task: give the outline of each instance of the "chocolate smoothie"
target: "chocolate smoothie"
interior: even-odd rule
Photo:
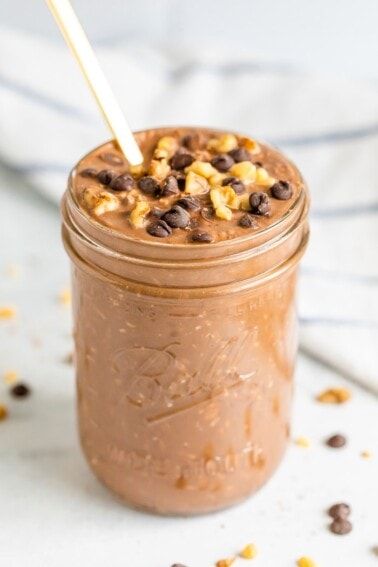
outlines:
[[[272,475],[284,452],[289,438],[293,372],[297,347],[297,324],[295,308],[297,265],[307,243],[308,192],[299,171],[279,151],[244,136],[206,129],[164,128],[135,134],[145,159],[141,167],[132,168],[111,141],[83,157],[72,173],[62,206],[64,243],[72,261],[79,420],[81,442],[89,463],[99,479],[130,505],[166,514],[191,514],[220,509],[239,501],[256,490]]]

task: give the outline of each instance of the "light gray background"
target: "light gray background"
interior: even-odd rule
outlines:
[[[272,58],[298,67],[349,76],[378,80],[378,0],[372,0],[232,0],[72,0],[93,42],[111,43],[125,37],[172,42],[184,42],[195,45],[204,42],[228,45],[236,53],[243,49],[260,56]],[[49,14],[44,0],[0,0],[0,22],[31,31],[58,37],[58,32]]]

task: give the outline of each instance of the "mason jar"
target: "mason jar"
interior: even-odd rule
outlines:
[[[305,185],[283,217],[266,228],[235,239],[196,246],[137,240],[109,229],[83,214],[74,196],[71,178],[62,202],[64,244],[71,260],[79,431],[83,450],[90,466],[101,482],[129,505],[162,514],[198,514],[224,508],[242,500],[259,489],[271,476],[282,459],[289,440],[294,368],[297,350],[297,331],[296,296],[298,263],[304,252],[308,238],[308,193]]]

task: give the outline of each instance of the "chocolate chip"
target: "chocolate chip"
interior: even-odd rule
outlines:
[[[292,184],[286,181],[281,180],[277,182],[271,187],[271,193],[274,198],[281,200],[287,200],[291,198],[293,194],[293,189]]]
[[[180,148],[173,156],[170,161],[170,164],[172,168],[176,170],[180,170],[191,165],[195,159],[193,155],[188,152],[185,148]]]
[[[116,191],[130,190],[133,186],[134,186],[135,182],[131,175],[130,175],[126,173],[121,175],[120,175],[114,179],[110,182],[110,188]]]
[[[191,196],[187,197],[185,197],[178,200],[177,203],[180,206],[189,211],[198,211],[201,207],[199,199],[195,197]]]
[[[217,169],[218,171],[223,172],[227,171],[233,166],[235,162],[234,160],[230,155],[223,153],[224,154],[219,154],[215,156],[211,159],[211,165]]]
[[[168,196],[178,194],[179,192],[178,182],[176,177],[171,175],[169,175],[164,182],[160,196]]]
[[[251,154],[246,148],[242,147],[240,148],[236,148],[227,153],[233,158],[233,160],[237,163],[245,161],[251,161]]]
[[[214,209],[211,207],[205,207],[201,209],[200,213],[203,218],[208,222],[214,222]]]
[[[350,513],[350,507],[348,504],[344,503],[337,503],[330,507],[328,511],[328,515],[335,519],[344,518],[344,519],[348,517]]]
[[[19,383],[15,385],[10,389],[11,396],[18,398],[23,398],[29,396],[31,392],[30,387],[23,383]]]
[[[147,232],[151,235],[156,237],[163,238],[169,236],[172,232],[172,230],[168,224],[163,220],[159,220],[155,222],[154,222],[147,226]]]
[[[159,188],[158,182],[157,181],[154,177],[150,176],[143,176],[138,182],[138,186],[143,193],[150,195],[154,195],[157,191]]]
[[[166,210],[155,207],[153,208],[152,208],[149,214],[149,216],[154,216],[152,217],[160,218],[165,214]]]
[[[198,132],[194,132],[192,133],[187,135],[183,137],[182,141],[182,145],[192,151],[195,151],[199,149],[203,149],[205,147],[206,141],[206,136],[202,133]]]
[[[257,228],[257,226],[258,226],[256,221],[250,214],[246,213],[240,218],[239,222],[239,226],[246,228]]]
[[[85,178],[94,178],[98,175],[98,171],[96,169],[92,168],[86,168],[80,172],[80,176],[84,177]]]
[[[329,447],[336,448],[340,448],[346,445],[346,439],[343,435],[339,434],[336,434],[332,436],[326,441],[326,443]]]
[[[174,205],[170,210],[165,213],[163,219],[170,227],[175,228],[184,228],[188,226],[190,221],[190,217],[185,209],[178,205]]]
[[[258,161],[257,161],[253,163],[255,164],[254,165],[258,168],[263,167],[263,166],[262,162]]]
[[[100,182],[101,183],[105,185],[110,185],[110,184],[119,174],[113,170],[109,169],[104,169],[106,170],[102,170],[97,174],[97,178]]]
[[[213,241],[213,239],[211,235],[207,232],[202,230],[196,230],[191,234],[190,239],[192,242],[205,243],[209,243]]]
[[[105,162],[111,165],[118,166],[123,164],[123,162],[122,158],[112,153],[104,153],[100,155],[100,158]]]
[[[186,567],[186,566],[182,564],[176,564],[178,563],[174,564],[170,567]]]
[[[263,215],[268,215],[271,209],[270,199],[266,193],[260,192],[251,192],[249,199],[252,214]]]
[[[192,230],[198,227],[199,225],[199,220],[195,218],[191,219],[187,228],[190,228],[188,229]]]
[[[226,177],[222,182],[222,186],[226,186],[229,185],[232,187],[236,194],[241,194],[245,192],[245,186],[243,182],[239,179],[235,177]]]
[[[176,179],[177,181],[179,190],[182,191],[185,189],[186,177],[186,176],[183,172],[174,170],[172,170],[171,173]]]
[[[337,535],[344,535],[349,533],[352,529],[352,525],[347,519],[341,518],[337,518],[331,523],[329,527],[331,532]]]

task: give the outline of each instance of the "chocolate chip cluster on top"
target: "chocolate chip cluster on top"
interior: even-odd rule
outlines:
[[[73,176],[73,187],[78,203],[88,214],[107,227],[139,239],[152,240],[164,240],[171,243],[210,243],[239,237],[267,226],[283,215],[291,207],[290,203],[301,189],[301,178],[297,170],[281,153],[274,149],[243,136],[202,129],[172,128],[145,131],[135,135],[145,158],[142,166],[130,167],[118,149],[111,142],[91,153],[80,162]]]

